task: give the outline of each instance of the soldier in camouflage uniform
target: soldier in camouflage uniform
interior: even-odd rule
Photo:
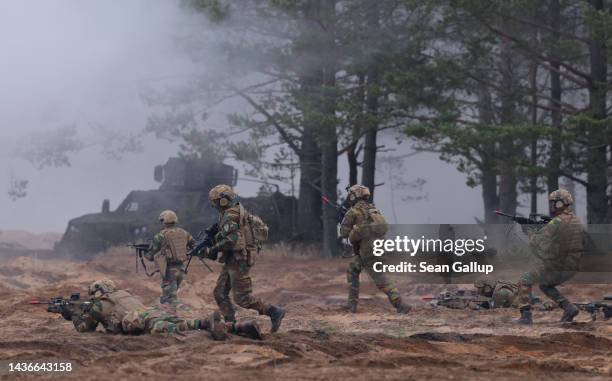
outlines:
[[[369,202],[370,192],[367,187],[360,185],[354,185],[347,189],[348,193],[348,199],[351,205],[351,209],[345,215],[340,227],[340,236],[349,240],[354,249],[354,256],[350,262],[347,271],[347,279],[349,287],[347,310],[356,313],[359,296],[359,279],[361,271],[365,270],[375,283],[378,288],[386,294],[389,300],[399,313],[405,314],[412,308],[408,305],[403,303],[398,290],[385,274],[373,271],[373,264],[378,260],[373,254],[373,240],[383,238],[387,228],[387,224],[381,213],[373,204]]]
[[[146,258],[157,263],[162,280],[161,286],[162,292],[160,299],[161,304],[169,304],[176,306],[179,302],[177,298],[177,293],[184,276],[183,262],[185,261],[188,251],[195,246],[195,241],[191,235],[186,231],[176,226],[178,222],[177,214],[170,210],[166,210],[161,213],[159,219],[163,226],[162,230],[154,236],[149,252],[146,254]]]
[[[517,323],[528,325],[532,324],[531,304],[529,296],[532,291],[532,285],[537,283],[544,294],[559,305],[563,310],[562,322],[571,322],[579,312],[578,308],[567,300],[558,290],[557,286],[572,278],[578,270],[581,257],[584,251],[583,234],[583,229],[579,220],[572,212],[570,207],[573,203],[572,195],[566,189],[559,189],[550,193],[549,198],[549,204],[552,220],[538,231],[529,231],[529,243],[534,253],[542,262],[538,269],[528,272],[521,277],[519,296],[521,316]]]
[[[478,294],[487,297],[491,298],[489,304],[490,308],[520,308],[519,297],[519,284],[503,281],[495,281],[484,277],[474,281],[474,286]],[[536,309],[544,311],[550,310],[554,307],[544,302],[539,301],[539,299],[531,295],[529,297]]]
[[[217,281],[214,291],[214,297],[226,321],[235,321],[235,310],[229,295],[231,289],[233,293],[233,301],[243,308],[256,310],[261,315],[266,315],[270,317],[272,325],[271,331],[275,332],[279,329],[285,313],[284,309],[273,305],[264,303],[259,299],[252,296],[252,281],[249,274],[257,249],[252,242],[247,242],[246,235],[243,230],[245,221],[241,221],[241,215],[245,214],[243,207],[238,201],[237,195],[229,185],[216,185],[209,193],[210,202],[219,212],[218,226],[220,231],[215,237],[215,244],[204,253],[208,258],[215,259],[224,264],[222,271]]]
[[[233,333],[261,340],[261,335],[257,323],[253,321],[237,324],[233,322],[223,322],[219,313],[215,313],[206,319],[183,319],[167,312],[159,307],[145,307],[140,300],[125,290],[117,289],[113,281],[104,279],[92,283],[88,289],[92,304],[78,315],[73,315],[71,319],[76,330],[80,332],[96,331],[98,324],[102,324],[107,332],[118,334],[157,334],[162,333],[169,334],[192,330],[207,330],[215,340],[223,340],[227,337],[227,333]]]

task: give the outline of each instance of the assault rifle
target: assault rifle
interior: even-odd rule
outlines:
[[[341,204],[337,204],[333,202],[326,196],[322,195],[321,197],[325,204],[326,204],[333,207],[337,210],[337,223],[341,223],[344,218],[344,217],[349,210],[350,209],[350,205],[347,197]]]
[[[474,309],[491,309],[490,298],[483,296],[473,290],[469,290],[459,289],[460,290],[443,292],[435,296],[426,296],[421,299],[426,301],[430,301],[436,305],[454,309],[465,309],[469,308]]]
[[[578,309],[588,312],[591,316],[592,320],[594,321],[596,320],[598,311],[602,311],[605,320],[612,318],[612,296],[605,296],[602,302],[574,303]]]
[[[550,222],[553,219],[549,216],[541,214],[530,214],[529,217],[524,217],[515,215],[508,214],[495,209],[494,213],[498,215],[510,218],[513,221],[521,225],[544,225]]]
[[[91,301],[84,301],[80,300],[80,293],[77,292],[71,293],[70,298],[64,298],[61,296],[47,300],[33,300],[28,303],[33,305],[46,304],[48,312],[61,314],[64,319],[71,321],[73,315],[82,313],[88,310],[92,304]]]
[[[211,273],[213,271],[207,263],[203,259],[200,253],[203,249],[212,247],[214,245],[215,237],[219,231],[219,227],[217,223],[214,224],[198,234],[198,241],[196,245],[187,255],[189,259],[185,268],[184,271],[186,274],[191,261],[194,256],[198,257]],[[206,257],[214,260],[216,259],[216,252],[214,258],[210,255]]]
[[[136,272],[138,272],[138,258],[139,258],[146,275],[149,277],[153,276],[156,272],[150,273],[149,273],[145,263],[144,261],[144,257],[143,256],[149,252],[150,244],[148,243],[134,244],[136,243],[128,243],[127,246],[136,250],[137,255],[136,260]]]

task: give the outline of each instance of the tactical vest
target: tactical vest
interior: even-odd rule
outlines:
[[[387,233],[388,227],[386,220],[380,211],[373,205],[364,201],[360,201],[352,207],[359,211],[359,217],[354,225],[350,234],[349,239],[352,242],[357,242],[366,239],[370,239],[381,238]]]
[[[175,227],[163,229],[160,233],[163,236],[160,253],[165,256],[169,264],[176,263],[186,260],[187,254],[188,234],[185,230]]]
[[[103,304],[103,308],[102,313],[106,320],[112,330],[117,330],[111,328],[118,327],[123,327],[123,321],[130,313],[134,314],[145,310],[146,308],[140,301],[128,292],[124,290],[120,290],[105,294],[99,299]]]

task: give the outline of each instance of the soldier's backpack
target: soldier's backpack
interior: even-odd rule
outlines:
[[[240,225],[245,238],[245,243],[248,248],[256,248],[259,252],[263,243],[268,240],[269,227],[265,223],[260,217],[247,211],[241,204],[240,206]]]
[[[382,214],[373,204],[369,204],[365,209],[367,216],[367,218],[364,224],[361,228],[362,234],[369,237],[383,237],[387,233],[388,229],[388,224],[386,220]]]

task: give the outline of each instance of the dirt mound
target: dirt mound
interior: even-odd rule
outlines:
[[[118,248],[87,261],[49,260],[23,257],[2,261],[0,269],[0,365],[10,361],[71,361],[75,369],[63,379],[119,379],[123,380],[158,379],[350,379],[354,380],[387,379],[440,379],[501,380],[554,378],[560,380],[612,378],[612,330],[610,321],[592,321],[588,315],[580,313],[575,324],[557,324],[560,312],[534,312],[536,324],[531,328],[519,327],[513,323],[519,313],[515,310],[476,311],[435,308],[420,300],[421,296],[442,291],[443,286],[399,283],[400,290],[415,307],[409,315],[398,315],[370,281],[364,275],[358,314],[347,314],[340,308],[346,297],[345,259],[330,260],[304,255],[292,255],[283,250],[264,254],[253,269],[254,292],[266,301],[284,306],[289,310],[279,333],[266,336],[261,342],[235,337],[226,342],[214,342],[203,332],[193,332],[180,336],[130,336],[112,335],[101,332],[79,334],[61,317],[46,312],[44,306],[28,305],[29,300],[86,291],[87,286],[95,279],[107,277],[139,296],[148,304],[155,304],[159,296],[159,278],[148,278],[141,269],[136,273],[135,254],[124,248]],[[221,266],[211,263],[215,273],[211,274],[199,262],[193,262],[179,296],[189,307],[184,315],[203,316],[216,309],[212,291]],[[569,286],[563,289],[575,299],[610,293],[606,286]],[[269,332],[269,320],[251,311],[238,309],[239,319],[254,318]],[[13,379],[13,375],[0,368],[0,379]],[[55,378],[47,374],[36,379]]]

